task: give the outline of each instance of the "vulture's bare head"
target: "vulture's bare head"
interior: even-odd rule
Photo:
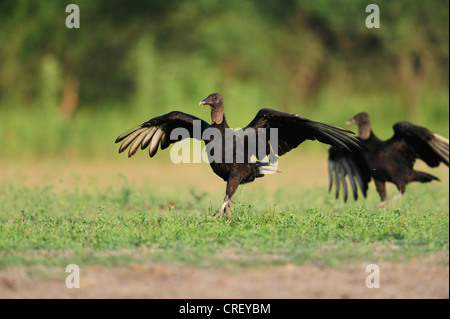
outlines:
[[[199,102],[199,106],[207,105],[211,106],[211,108],[219,107],[223,107],[224,103],[223,97],[218,93],[214,93],[212,94],[211,94],[203,100]]]
[[[352,124],[355,124],[359,126],[364,125],[370,124],[370,119],[369,115],[365,112],[361,112],[356,115],[351,119],[346,122],[345,124],[348,126]]]
[[[211,94],[203,100],[199,102],[199,106],[208,105],[211,107],[211,114],[212,122],[217,124],[221,124],[223,120],[224,112],[224,101],[222,95],[218,93],[215,93]]]
[[[369,115],[365,112],[362,112],[357,114],[351,119],[344,123],[348,126],[352,124],[354,124],[358,125],[359,131],[359,136],[364,139],[368,138],[370,135],[371,127],[371,123]]]

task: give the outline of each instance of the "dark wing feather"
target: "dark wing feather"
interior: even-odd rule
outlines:
[[[329,172],[329,190],[330,192],[334,183],[336,187],[336,200],[339,196],[340,187],[342,183],[344,195],[344,202],[346,202],[348,197],[347,188],[347,183],[346,179],[348,175],[354,199],[358,200],[358,185],[364,197],[366,197],[367,193],[368,185],[371,179],[370,169],[362,154],[367,151],[363,150],[365,149],[355,150],[351,152],[344,148],[338,148],[333,146],[329,150],[328,168]]]
[[[128,157],[132,157],[140,146],[142,150],[149,146],[149,154],[151,158],[156,154],[159,144],[162,150],[166,148],[171,144],[181,140],[183,138],[177,135],[177,138],[172,140],[170,137],[174,129],[179,128],[185,128],[189,133],[189,137],[194,138],[198,137],[201,139],[204,130],[210,127],[208,123],[194,116],[181,112],[175,111],[152,119],[136,127],[125,132],[118,137],[115,142],[117,143],[123,141],[119,149],[119,153],[123,152],[129,147]],[[194,121],[199,124],[199,129],[194,133]]]
[[[286,113],[267,108],[260,110],[250,124],[244,130],[252,128],[256,131],[260,128],[270,129],[271,128],[277,128],[278,132],[278,155],[281,156],[298,146],[306,140],[315,140],[338,147],[343,147],[349,149],[359,148],[359,141],[354,137],[350,135],[351,131],[335,126],[309,120],[294,114]],[[266,155],[270,154],[270,131],[267,129],[266,134],[267,138]]]
[[[412,124],[408,122],[400,122],[394,125],[394,136],[386,142],[393,144],[398,144],[401,149],[400,153],[404,154],[405,158],[409,163],[411,169],[416,158],[420,158],[431,167],[436,167],[442,162],[448,166],[449,166],[449,140],[430,131],[423,127]]]

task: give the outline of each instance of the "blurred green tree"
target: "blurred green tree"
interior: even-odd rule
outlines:
[[[70,117],[79,105],[84,108],[99,108],[107,105],[118,106],[126,103],[138,107],[166,104],[196,100],[213,91],[226,91],[231,98],[241,96],[242,101],[260,107],[276,103],[291,112],[298,104],[313,105],[321,92],[332,90],[347,95],[361,91],[375,94],[380,91],[402,96],[406,110],[411,114],[417,113],[423,90],[446,90],[448,86],[448,1],[438,0],[427,2],[401,0],[397,1],[291,0],[281,2],[272,0],[229,1],[209,0],[135,1],[131,3],[116,0],[74,1],[81,9],[81,29],[65,28],[66,2],[50,1],[5,0],[0,3],[0,109],[12,105],[23,108],[36,108],[55,103],[56,95],[61,116]],[[365,27],[365,7],[372,2],[379,5],[381,13],[381,29],[369,29]]]

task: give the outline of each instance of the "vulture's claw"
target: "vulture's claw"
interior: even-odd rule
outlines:
[[[234,213],[231,203],[235,203],[233,199],[226,197],[225,197],[224,201],[221,207],[213,216],[215,218],[220,218],[222,217],[224,213],[226,213],[228,220],[230,217],[230,210],[232,214],[233,213]]]

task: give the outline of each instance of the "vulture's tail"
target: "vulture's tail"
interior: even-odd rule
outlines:
[[[258,175],[255,177],[262,177],[266,175],[277,173],[281,173],[282,172],[278,171],[278,161],[274,162],[276,163],[269,162],[271,161],[265,162],[258,161],[255,163],[258,171]]]
[[[424,183],[430,182],[433,180],[441,181],[439,179],[439,178],[427,173],[419,171],[413,171],[414,175],[413,176],[412,181],[416,181]]]

